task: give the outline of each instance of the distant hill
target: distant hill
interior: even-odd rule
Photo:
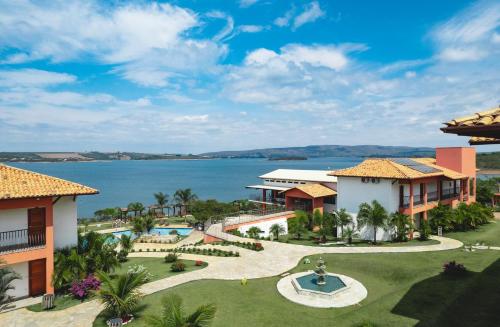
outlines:
[[[478,153],[476,157],[476,164],[478,168],[487,169],[500,169],[500,152],[493,152],[489,153]]]
[[[131,152],[98,152],[94,151],[92,152],[0,152],[0,162],[60,162],[83,161],[110,160],[168,160],[191,159],[206,159],[208,158],[197,155],[187,154],[154,154]]]
[[[316,157],[428,157],[432,157],[436,154],[434,148],[420,147],[392,146],[364,145],[349,146],[344,145],[310,145],[312,146],[298,147],[272,148],[238,151],[229,151],[211,152],[200,154],[206,156],[214,158],[258,158],[301,157],[315,158]]]

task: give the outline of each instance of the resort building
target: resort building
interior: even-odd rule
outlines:
[[[87,195],[99,193],[95,189],[57,178],[0,164],[0,260],[20,275],[22,279],[13,281],[14,289],[8,293],[16,298],[54,293],[51,283],[54,263],[54,249],[77,245],[77,208],[76,199],[78,195]]]
[[[475,201],[476,177],[476,153],[474,148],[468,147],[458,147],[454,148],[436,148],[436,158],[399,158],[367,159],[354,167],[331,172],[332,175],[337,177],[337,189],[338,193],[337,208],[344,208],[351,214],[355,221],[360,204],[367,203],[377,200],[389,213],[400,212],[409,215],[418,229],[421,220],[426,220],[428,211],[436,206],[439,202],[453,206],[461,202],[471,203]],[[362,239],[373,239],[373,229],[364,227],[360,232]],[[390,239],[390,233],[381,229],[376,233],[384,240]]]
[[[288,210],[303,210],[307,212],[312,212],[317,209],[323,212],[332,212],[336,207],[336,197],[337,177],[329,175],[330,171],[318,170],[304,170],[278,169],[260,176],[262,183],[258,185],[250,185],[245,188],[260,190],[262,191],[261,195],[252,197],[250,201],[261,203],[264,207],[267,205],[278,205],[283,206]]]

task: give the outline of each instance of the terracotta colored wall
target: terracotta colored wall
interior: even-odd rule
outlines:
[[[469,176],[474,177],[476,176],[476,152],[475,148],[469,147],[449,147],[445,148],[436,148],[436,164],[457,171]]]
[[[26,199],[4,200],[0,200],[0,210],[5,209],[28,208],[45,207],[46,211],[46,244],[44,248],[41,248],[2,255],[0,257],[5,260],[7,264],[11,264],[39,259],[46,258],[46,293],[53,293],[54,291],[52,284],[52,277],[54,266],[54,255],[53,257],[54,247],[53,220],[53,212],[52,197],[46,198],[32,198]]]

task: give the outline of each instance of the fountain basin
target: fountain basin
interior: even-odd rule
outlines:
[[[293,279],[297,283],[295,287],[302,291],[310,291],[330,295],[347,287],[347,285],[343,282],[341,278],[333,274],[325,274],[325,284],[318,284],[318,279],[316,273],[312,273]]]

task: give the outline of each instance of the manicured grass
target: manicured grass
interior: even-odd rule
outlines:
[[[480,226],[478,229],[465,232],[453,232],[444,234],[445,237],[453,238],[461,241],[466,244],[472,244],[484,242],[487,245],[496,246],[500,246],[500,220],[495,220],[488,224]]]
[[[354,247],[359,246],[363,247],[382,246],[415,246],[428,245],[439,244],[439,241],[434,240],[420,241],[416,239],[406,242],[396,242],[380,241],[374,246],[370,241],[366,240],[357,239],[353,239],[352,244],[348,245]],[[335,244],[321,245],[313,240],[309,239],[309,235],[304,237],[299,240],[290,235],[285,235],[280,237],[280,242],[286,242],[287,239],[289,244],[294,244],[310,246],[335,247],[346,247],[347,245],[343,244]],[[331,243],[341,241],[341,239],[334,238],[329,236],[326,243]],[[310,235],[319,236],[315,234],[311,233]]]
[[[153,281],[180,274],[204,268],[208,265],[205,263],[201,266],[196,266],[195,261],[189,260],[181,260],[186,264],[186,268],[184,272],[172,272],[170,268],[172,264],[164,262],[163,258],[129,258],[128,262],[122,263],[121,267],[117,268],[112,275],[116,275],[126,273],[131,265],[143,265],[148,270],[151,275],[151,281]],[[64,309],[81,303],[82,301],[73,298],[71,294],[56,296],[55,303],[55,307],[51,310],[55,311]],[[36,312],[42,311],[41,304],[36,304],[27,307],[28,310]],[[86,301],[92,300],[95,297],[90,297],[85,300]]]
[[[500,284],[497,279],[500,272],[500,252],[491,250],[472,252],[465,252],[461,250],[447,251],[418,253],[380,254],[326,254],[320,255],[327,261],[327,270],[351,276],[364,284],[368,291],[368,297],[358,305],[336,309],[315,309],[292,303],[281,296],[276,289],[276,284],[280,277],[266,278],[248,281],[248,285],[242,286],[239,281],[204,280],[188,283],[144,297],[142,310],[136,313],[137,318],[130,326],[148,326],[142,318],[146,315],[159,314],[161,296],[170,293],[179,294],[184,300],[186,311],[191,312],[200,304],[215,303],[218,309],[212,327],[233,326],[352,326],[364,321],[369,321],[381,326],[487,326],[497,325],[497,306],[500,300]],[[463,278],[450,278],[441,274],[443,263],[452,260],[465,264],[469,271]],[[300,263],[292,272],[305,271],[313,268],[319,256],[310,256],[311,264]],[[94,322],[94,326],[105,326],[105,318],[101,316]]]

